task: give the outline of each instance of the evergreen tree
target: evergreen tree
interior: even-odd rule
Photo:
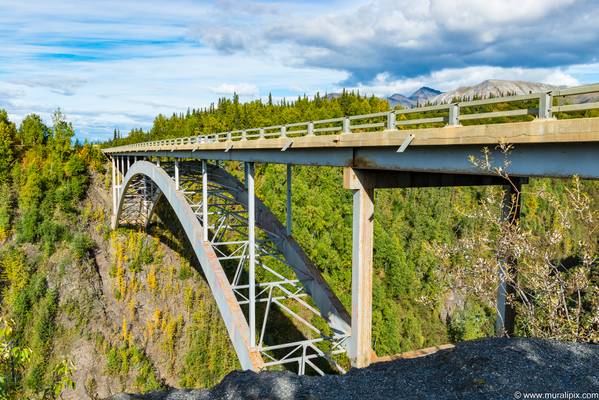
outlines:
[[[14,143],[16,135],[16,129],[15,124],[9,121],[7,112],[4,110],[0,110],[0,182],[5,182],[8,178],[10,169],[14,159]]]
[[[12,211],[13,204],[12,197],[11,189],[9,183],[5,182],[0,184],[0,241],[4,240],[7,237],[11,227]]]
[[[71,140],[74,135],[74,131],[71,123],[66,121],[65,117],[61,110],[57,109],[53,115],[53,141],[54,147],[58,152],[59,156],[63,159],[65,154],[71,147]]]
[[[44,143],[47,141],[49,134],[49,129],[43,122],[40,116],[36,114],[30,114],[23,119],[19,128],[18,135],[18,140],[22,145],[31,146]]]

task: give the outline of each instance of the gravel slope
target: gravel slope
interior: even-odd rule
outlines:
[[[415,359],[402,359],[373,365],[367,369],[353,370],[342,376],[304,377],[282,372],[265,372],[258,374],[251,372],[232,372],[218,385],[209,390],[173,390],[166,392],[137,395],[122,394],[114,396],[110,400],[196,400],[229,399],[271,399],[275,400],[308,399],[485,399],[519,399],[517,391],[521,393],[599,393],[599,345],[566,343],[539,339],[499,339],[494,338],[460,343],[453,349],[443,350],[429,356]]]

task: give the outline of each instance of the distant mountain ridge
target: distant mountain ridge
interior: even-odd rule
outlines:
[[[509,80],[489,79],[472,86],[464,86],[445,92],[430,87],[424,86],[420,88],[408,96],[400,93],[396,93],[386,98],[391,108],[393,108],[399,105],[405,108],[411,108],[425,105],[426,104],[438,104],[451,103],[454,99],[469,100],[480,98],[499,97],[513,95],[521,95],[542,92],[565,88],[566,86],[559,86],[536,82],[517,80]],[[574,96],[576,103],[586,103],[595,101],[599,101],[599,96],[595,94]],[[340,97],[341,93],[329,93],[325,97],[331,99]]]
[[[427,102],[431,99],[437,96],[442,94],[442,92],[438,90],[429,87],[423,86],[408,96],[403,95],[398,93],[392,95],[387,98],[391,107],[396,107],[394,106],[400,105],[404,107],[409,108],[421,105]]]
[[[563,87],[535,82],[512,80],[500,80],[493,79],[486,80],[476,85],[461,87],[438,95],[430,99],[429,102],[439,104],[448,103],[457,98],[463,99],[486,98],[493,96],[497,97],[511,95],[520,95],[553,90]]]

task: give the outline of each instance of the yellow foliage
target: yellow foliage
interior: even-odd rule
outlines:
[[[171,264],[169,268],[169,277],[170,281],[174,281],[176,274],[176,266],[173,264]]]
[[[149,339],[153,337],[154,329],[154,324],[152,320],[150,319],[148,320],[146,320],[146,329],[147,335],[146,333],[146,338]]]
[[[133,297],[129,300],[128,305],[129,312],[130,318],[133,320],[135,318],[136,310],[136,302],[134,298]]]
[[[116,278],[117,282],[118,293],[120,294],[120,299],[124,299],[126,294],[126,290],[125,271],[123,266],[123,262],[118,259],[120,258],[117,258]]]
[[[192,285],[186,285],[184,289],[184,304],[187,310],[190,311],[192,310],[194,301],[195,299],[195,291]]]
[[[169,315],[168,317],[164,319],[162,324],[162,328],[164,335],[164,340],[163,344],[165,349],[171,353],[174,349],[175,340],[179,331],[179,327],[183,322],[182,316],[179,316],[177,319],[173,318]]]
[[[123,340],[123,341],[128,342],[129,336],[128,327],[126,318],[123,318],[122,323],[121,332]]]
[[[157,282],[156,269],[155,265],[151,265],[150,270],[148,274],[147,281],[150,291],[155,292],[157,288]]]
[[[132,270],[131,275],[128,293],[136,293],[139,291],[140,287],[140,283],[136,276],[136,272]]]
[[[173,293],[173,286],[169,281],[164,287],[165,297],[170,294]]]
[[[156,308],[153,314],[153,321],[154,327],[158,327],[162,318],[162,314],[160,310],[160,309]]]
[[[161,321],[161,325],[160,327],[163,334],[166,333],[166,330],[169,318],[169,316],[168,314],[164,316]]]
[[[17,295],[27,284],[29,278],[29,274],[23,258],[14,252],[13,254],[8,254],[0,260],[0,270],[2,273],[2,279],[8,282],[3,291],[3,297],[7,303],[12,304],[14,303]]]

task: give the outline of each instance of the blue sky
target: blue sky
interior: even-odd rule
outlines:
[[[0,0],[0,104],[16,122],[34,111],[48,121],[53,110],[60,107],[74,125],[80,139],[99,140],[111,137],[114,127],[126,132],[133,127],[149,128],[157,113],[169,114],[206,106],[220,97],[239,93],[243,100],[265,98],[271,91],[275,98],[334,91],[347,87],[382,96],[394,93],[408,93],[424,85],[446,90],[492,78],[530,80],[561,85],[575,85],[599,81],[599,2],[592,0],[463,0],[277,1],[107,0],[97,1],[75,0]]]

